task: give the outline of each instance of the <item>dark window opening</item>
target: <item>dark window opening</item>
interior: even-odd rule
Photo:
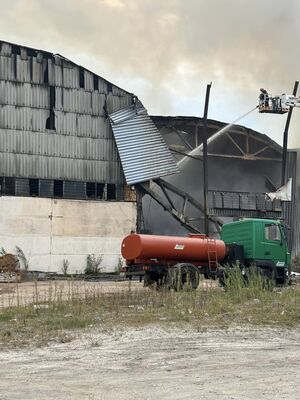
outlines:
[[[46,129],[55,130],[55,115],[53,111],[51,111],[49,116],[46,121]]]
[[[29,179],[25,178],[16,178],[15,181],[15,195],[18,196],[28,196],[30,195],[29,184]]]
[[[32,196],[39,196],[39,180],[37,179],[29,179],[29,195]]]
[[[15,178],[15,196],[29,196],[29,179],[25,178]]]
[[[30,79],[32,82],[33,78],[33,59],[31,56],[29,60],[29,65]]]
[[[17,196],[45,197],[56,198],[90,199],[99,200],[124,200],[124,194],[123,185],[108,184],[91,182],[71,181],[39,179],[35,178],[24,178],[4,177],[0,177],[0,195]]]
[[[90,199],[99,199],[104,200],[105,184],[100,183],[88,182],[86,184],[86,197]]]
[[[104,198],[104,194],[105,184],[99,183],[97,183],[96,186],[96,196],[97,198],[102,199]]]
[[[15,195],[15,178],[5,178],[4,187],[4,193],[7,195]]]
[[[107,184],[107,200],[116,200],[116,185],[114,184]]]
[[[116,199],[119,200],[124,200],[124,186],[122,185],[116,185]]]
[[[107,82],[107,91],[108,93],[112,92],[112,84],[109,82]]]
[[[82,67],[79,67],[79,84],[80,88],[84,88],[85,86],[84,70]]]
[[[44,71],[43,82],[47,84],[49,84],[49,71],[48,64],[48,60],[46,60],[46,63]]]
[[[21,55],[21,48],[19,46],[13,45],[12,45],[11,49],[11,53],[17,55]]]
[[[64,192],[63,187],[63,181],[59,180],[54,180],[53,191],[53,196],[56,197],[63,197]]]
[[[36,51],[32,49],[28,48],[27,51],[27,56],[30,57],[36,57],[37,55],[37,51]]]
[[[51,180],[47,180],[41,179],[39,182],[39,196],[42,197],[53,197],[53,181]]]
[[[56,101],[56,97],[55,86],[50,86],[49,89],[50,89],[49,92],[50,96],[49,107],[50,109],[54,109]]]
[[[86,194],[87,198],[96,198],[96,183],[91,182],[87,182],[86,185]]]
[[[64,191],[63,196],[64,198],[79,199],[83,199],[86,197],[85,184],[84,182],[74,181],[64,181]]]
[[[94,89],[95,91],[99,91],[99,78],[95,75],[93,75],[93,83]]]
[[[49,112],[50,114],[46,121],[46,129],[56,130],[55,129],[55,114],[54,110],[56,101],[55,87],[54,86],[50,86],[49,89]]]
[[[105,95],[105,100],[103,108],[104,112],[105,118],[108,118],[109,113],[108,115],[107,100],[107,95]]]
[[[14,54],[12,59],[13,63],[13,68],[14,78],[17,79],[17,56],[18,55]]]

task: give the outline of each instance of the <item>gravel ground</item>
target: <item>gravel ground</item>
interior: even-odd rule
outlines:
[[[145,328],[104,333],[94,330],[87,331],[71,343],[59,344],[50,343],[47,347],[5,351],[0,353],[1,376],[0,383],[0,400],[64,399],[92,400],[179,399],[220,399],[224,400],[231,399],[268,399],[300,399],[300,334],[298,330],[234,328],[227,330],[209,330],[205,332],[184,331],[177,328],[166,330],[154,326]]]

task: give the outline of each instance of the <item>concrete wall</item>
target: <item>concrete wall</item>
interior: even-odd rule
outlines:
[[[103,260],[101,265],[105,271],[113,271],[118,263],[120,255],[120,247],[122,238],[136,228],[136,204],[132,202],[108,202],[56,199],[16,197],[5,197],[0,197],[0,248],[4,248],[7,252],[16,253],[15,246],[20,246],[29,260],[30,270],[54,272],[62,272],[63,259],[68,259],[70,264],[68,272],[72,273],[84,271],[86,264],[86,258],[88,254],[103,255]]]

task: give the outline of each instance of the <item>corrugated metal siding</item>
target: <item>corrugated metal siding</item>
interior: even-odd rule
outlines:
[[[121,164],[113,138],[95,138],[79,137],[55,134],[45,134],[41,132],[10,130],[9,136],[6,129],[0,129],[0,155],[2,155],[0,169],[0,176],[6,176],[33,177],[47,179],[50,177],[56,179],[93,181],[115,183],[124,183]],[[33,162],[30,167],[30,160]],[[21,162],[23,167],[19,167]],[[16,166],[12,165],[15,161]]]
[[[70,65],[66,62],[64,62],[63,75],[63,81],[62,86],[65,87],[70,88],[74,88],[79,89],[79,73],[77,68],[75,68],[71,65]]]
[[[24,108],[26,107],[2,106],[0,103],[0,128],[7,129],[6,134],[9,137],[10,130],[33,131],[45,131],[45,122],[49,115],[48,110],[38,109]]]
[[[119,161],[115,162],[109,161],[81,160],[82,159],[69,159],[58,157],[46,157],[34,155],[6,153],[0,153],[0,174],[3,176],[24,177],[25,175],[30,178],[47,179],[50,175],[52,179],[59,179],[66,180],[100,182],[107,183],[105,182],[114,183],[123,182],[121,169]]]
[[[45,86],[38,85],[20,82],[0,81],[0,105],[10,105],[22,107],[39,108],[49,109],[49,96],[48,91],[49,89]]]
[[[294,203],[292,219],[293,241],[293,246],[292,251],[293,255],[300,255],[300,148],[297,152],[297,161],[296,168],[295,172],[296,174],[294,185],[295,189],[294,198]]]
[[[134,105],[110,114],[110,118],[113,131],[122,163],[127,184],[132,184],[163,176],[174,174],[179,172],[175,162],[169,150],[160,133],[150,118],[142,104],[139,102]]]
[[[287,232],[290,250],[293,255],[300,253],[300,211],[299,207],[300,201],[300,152],[294,151],[289,151],[287,155],[287,178],[291,177],[293,179],[292,194],[292,201],[283,203],[284,216],[284,220],[286,224],[289,228]]]
[[[6,130],[0,128],[0,152],[43,155],[66,158],[105,161],[118,161],[118,155],[113,139],[109,138],[98,138],[94,139],[85,137],[78,137],[58,134],[46,135],[42,132],[35,132],[11,130],[9,136],[6,134]],[[111,157],[107,157],[108,153]]]
[[[296,201],[297,206],[295,207],[294,218],[295,218],[294,225],[294,233],[293,237],[294,241],[293,248],[293,255],[300,255],[300,206],[299,208],[300,200],[300,184],[296,189]]]
[[[79,66],[60,56],[37,50],[16,46],[18,54],[12,54],[13,47],[10,43],[0,42],[0,176],[33,177],[47,179],[80,180],[124,184],[124,175],[110,124],[103,107],[112,112],[131,104],[133,95],[109,83],[104,79],[84,69],[84,88],[79,88]],[[46,130],[46,122],[50,114],[50,86],[55,87],[55,103],[53,109],[55,116],[55,130]],[[94,91],[94,79],[98,79],[98,89]]]

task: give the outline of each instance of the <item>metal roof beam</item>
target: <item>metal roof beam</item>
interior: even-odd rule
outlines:
[[[241,154],[245,155],[246,154],[245,152],[238,144],[231,136],[229,133],[225,133],[225,134],[235,146],[241,153]]]

